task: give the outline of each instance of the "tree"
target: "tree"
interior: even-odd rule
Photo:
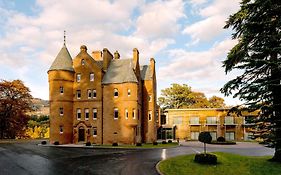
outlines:
[[[266,121],[270,121],[271,125],[270,130],[274,136],[275,149],[275,153],[272,160],[281,162],[281,89],[280,81],[281,79],[281,29],[281,0],[242,0],[239,11],[229,17],[224,28],[232,28],[234,31],[232,38],[238,40],[238,44],[233,47],[228,54],[227,58],[223,63],[226,73],[236,69],[242,70],[242,73],[234,79],[225,84],[221,91],[227,96],[239,97],[243,101],[246,103],[242,104],[250,110],[261,110],[261,117]]]
[[[212,139],[211,134],[210,136],[210,132],[201,132],[199,135],[198,140],[203,143],[204,143],[204,154],[206,154],[206,145],[207,143],[211,143]]]
[[[225,107],[224,99],[220,97],[214,96],[213,96],[209,98],[209,104],[210,102],[209,107],[214,108],[218,108]]]
[[[24,130],[29,118],[25,113],[31,109],[31,99],[32,97],[28,88],[24,85],[22,81],[18,80],[8,81],[3,80],[1,81],[0,82],[0,137],[1,139],[6,138],[14,138],[17,136],[21,136],[24,132]]]
[[[206,97],[204,93],[200,92],[196,92],[191,90],[191,87],[185,84],[181,85],[177,84],[172,84],[171,87],[161,90],[161,93],[162,97],[159,97],[158,100],[159,105],[164,109],[171,108],[169,109],[188,108],[196,108],[221,107],[225,107],[223,99],[215,96],[210,98],[209,101]]]
[[[208,108],[209,106],[209,102],[204,93],[200,92],[192,92],[190,96],[192,101],[192,103],[190,104],[191,105],[187,107],[191,108]]]
[[[191,95],[192,91],[191,92],[191,87],[185,84],[181,85],[177,84],[172,84],[172,86],[163,90],[161,90],[162,97],[159,98],[159,104],[164,108],[175,108],[177,109],[186,106],[190,106],[193,102]]]

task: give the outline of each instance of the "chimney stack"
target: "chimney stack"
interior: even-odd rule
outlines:
[[[110,51],[106,48],[103,49],[103,55],[102,53],[103,57],[103,70],[106,71],[107,71],[107,69],[110,63],[113,58],[112,53],[111,55]]]
[[[116,49],[116,52],[114,54],[114,59],[120,59],[120,55]]]
[[[134,67],[135,69],[139,61],[139,52],[137,48],[134,48],[133,51],[133,59]]]

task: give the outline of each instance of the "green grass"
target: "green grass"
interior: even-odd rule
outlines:
[[[158,143],[158,145],[148,144],[142,144],[142,146],[128,145],[120,145],[116,146],[106,145],[96,145],[93,147],[102,148],[165,148],[178,146],[178,144],[176,143],[168,143],[166,144]]]
[[[281,175],[281,163],[272,162],[268,161],[272,156],[256,157],[242,156],[233,154],[217,152],[212,154],[217,155],[218,159],[218,165],[202,165],[194,162],[194,155],[190,155],[180,156],[168,159],[160,163],[159,167],[160,171],[167,175],[186,175],[190,174],[195,175]]]

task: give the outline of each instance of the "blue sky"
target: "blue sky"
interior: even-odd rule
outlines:
[[[122,58],[131,58],[133,48],[138,48],[140,53],[140,64],[148,64],[150,57],[155,57],[158,83],[158,97],[161,93],[161,89],[169,87],[171,83],[188,84],[195,91],[200,91],[205,93],[208,98],[214,95],[225,97],[218,90],[230,79],[236,76],[238,72],[225,75],[221,62],[225,59],[228,51],[235,45],[236,41],[231,40],[231,31],[223,29],[227,17],[239,9],[239,0],[228,1],[224,0],[147,0],[71,0],[0,0],[0,7],[0,79],[12,80],[21,79],[30,89],[33,96],[48,100],[48,79],[47,72],[52,62],[63,45],[63,31],[66,30],[67,36],[67,46],[73,58],[79,53],[80,45],[86,44],[88,51],[101,50],[106,47],[112,52],[118,50]],[[225,98],[227,104],[232,105],[239,103],[238,99]]]

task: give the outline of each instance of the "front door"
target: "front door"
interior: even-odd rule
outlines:
[[[78,133],[79,137],[78,138],[78,142],[85,141],[85,129],[83,128],[79,128],[79,132]]]

